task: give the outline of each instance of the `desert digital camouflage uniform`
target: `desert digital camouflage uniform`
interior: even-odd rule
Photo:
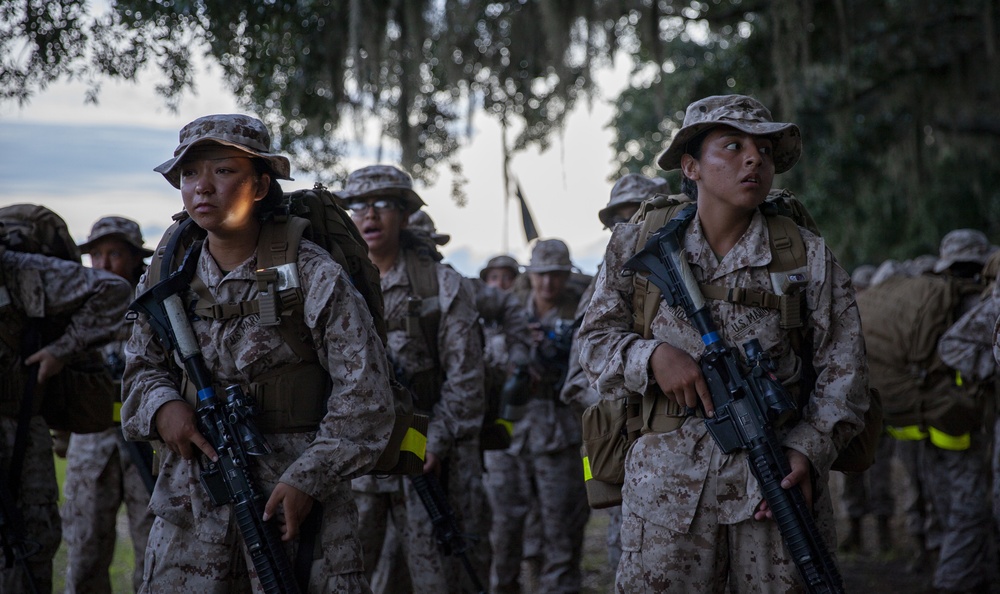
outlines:
[[[134,591],[138,591],[142,582],[144,553],[154,517],[148,507],[151,494],[121,436],[121,428],[117,425],[102,432],[72,435],[67,456],[67,469],[64,484],[65,502],[61,510],[64,537],[67,547],[67,592],[110,592],[109,569],[113,559],[116,538],[118,509],[125,504],[135,561],[132,579]],[[113,356],[123,363],[125,342],[131,334],[132,323],[123,320],[116,340],[101,349],[107,357]]]
[[[472,541],[468,554],[481,581],[485,582],[490,555],[487,541],[489,510],[483,489],[478,437],[484,414],[482,348],[474,297],[457,272],[439,262],[434,265],[438,281],[438,305],[441,312],[437,340],[439,361],[434,361],[422,337],[408,335],[404,328],[393,326],[392,321],[406,319],[408,299],[416,296],[407,273],[403,251],[394,267],[381,278],[386,320],[389,325],[388,346],[390,357],[404,379],[415,372],[439,366],[445,371],[440,397],[431,410],[426,449],[441,458],[445,468],[440,479],[464,533],[478,537],[478,541]],[[366,476],[354,480],[353,487],[360,514],[360,534],[363,541],[366,569],[370,574],[379,563],[387,524],[391,522],[403,545],[414,592],[460,592],[468,589],[467,576],[458,557],[444,556],[437,545],[427,511],[408,480],[401,477],[378,478]]]
[[[969,448],[960,450],[941,449],[925,439],[918,442],[921,449],[920,470],[924,484],[934,485],[928,492],[941,530],[940,546],[933,578],[933,586],[942,591],[987,592],[991,581],[996,579],[996,546],[992,533],[991,487],[990,466],[987,461],[992,443],[987,431],[993,424],[991,417],[984,420],[982,430],[971,432]],[[947,274],[955,264],[971,264],[982,267],[989,255],[991,247],[984,233],[970,229],[958,229],[950,232],[942,239],[939,258],[933,272]],[[964,360],[971,348],[955,337],[965,335],[965,341],[976,340],[974,332],[987,332],[985,322],[981,318],[961,317],[955,329],[947,330],[948,339],[939,340],[938,352],[945,363],[956,362],[961,365],[955,369],[971,371],[970,379],[982,372],[982,359]],[[972,296],[958,306],[957,317],[973,311],[979,299]],[[996,393],[990,389],[987,399],[992,401]],[[992,315],[987,305],[985,315]]]
[[[490,538],[494,551],[494,560],[491,572],[491,590],[496,593],[517,592],[526,520],[533,505],[538,505],[541,534],[539,591],[549,593],[578,592],[581,588],[581,563],[583,531],[589,516],[579,451],[582,440],[579,415],[559,400],[558,385],[565,371],[543,366],[539,362],[536,344],[533,365],[540,380],[532,385],[532,393],[523,418],[514,424],[512,443],[508,450],[486,451],[487,483],[494,515]],[[570,271],[572,267],[566,245],[558,240],[542,240],[533,249],[529,272]],[[531,294],[526,295],[525,306],[532,322],[536,323],[546,332],[555,330],[558,321],[571,326],[579,299],[578,295],[564,289],[559,305],[542,315],[537,315]]]
[[[726,567],[719,557],[738,550],[743,558],[730,560],[730,565],[741,577],[734,585],[739,591],[801,591],[796,568],[785,552],[776,523],[754,521],[753,514],[764,496],[748,468],[745,452],[723,455],[699,418],[690,416],[676,432],[640,436],[628,454],[623,495],[622,557],[617,580],[618,591],[664,591],[686,587],[695,591],[712,591],[727,578],[713,573],[713,566]],[[832,505],[826,485],[828,471],[838,452],[861,429],[867,404],[867,368],[857,309],[847,273],[838,265],[822,239],[802,229],[807,254],[809,283],[806,289],[809,328],[814,330],[814,363],[819,375],[800,422],[779,431],[783,445],[806,454],[815,473],[813,506],[820,529],[832,527]],[[633,279],[619,274],[627,260],[636,252],[640,225],[628,224],[616,226],[596,288],[581,329],[581,363],[604,398],[621,399],[632,393],[646,393],[653,385],[648,362],[654,348],[665,341],[697,357],[705,347],[700,335],[679,311],[661,302],[651,326],[653,339],[644,339],[633,331],[632,309]],[[756,211],[747,231],[720,263],[708,246],[697,218],[689,226],[684,241],[687,259],[698,282],[772,290],[766,266],[771,259],[766,222]],[[786,332],[779,328],[779,312],[718,301],[707,302],[727,344],[739,345],[757,337],[777,364],[776,376],[783,381],[795,377],[798,364]],[[823,534],[829,548],[834,546],[832,529]],[[699,537],[714,533],[719,542]]]
[[[122,436],[120,425],[116,423],[103,432],[71,435],[64,485],[65,502],[61,509],[63,532],[67,550],[66,593],[111,592],[109,571],[114,555],[119,507],[125,503],[135,562],[133,566],[133,591],[137,591],[142,583],[144,550],[154,517],[148,506],[151,493],[141,473],[149,476],[152,471],[151,464],[144,460],[141,471],[129,449],[140,447],[149,448],[148,444],[127,444]],[[145,249],[139,225],[133,221],[122,217],[111,216],[100,219],[94,224],[87,242],[78,246],[85,253],[101,239],[116,238],[135,248],[134,255],[138,258],[152,256],[152,250]],[[132,332],[132,324],[123,318],[114,341],[103,346],[102,354],[115,379],[116,401],[120,399],[120,378],[124,365],[124,346]],[[142,270],[134,270],[136,281]]]
[[[309,592],[369,592],[363,570],[356,512],[349,481],[372,467],[386,444],[393,424],[393,407],[384,347],[374,328],[365,303],[341,267],[318,245],[303,239],[296,259],[303,296],[302,316],[310,344],[316,349],[319,365],[331,379],[324,416],[315,431],[266,434],[273,453],[259,457],[254,473],[258,488],[267,496],[279,481],[303,491],[321,504],[322,518],[309,580]],[[214,508],[199,480],[201,461],[187,461],[168,449],[162,450],[159,474],[150,505],[157,517],[146,549],[143,592],[192,592],[203,593],[260,590],[259,582],[250,579],[249,561],[228,506]],[[302,362],[275,327],[262,327],[256,315],[219,320],[197,319],[192,324],[208,368],[212,371],[217,386],[247,385],[263,374]],[[140,315],[126,349],[127,362],[123,382],[122,423],[127,439],[157,440],[154,416],[165,402],[181,399],[175,358],[163,350],[145,318]],[[202,250],[195,271],[219,304],[257,298],[256,253],[228,273],[222,273],[207,249]],[[294,565],[299,542],[283,543]],[[148,279],[144,278],[136,292],[148,289]],[[192,291],[184,301],[195,299]]]
[[[0,309],[0,317],[5,325],[12,322],[8,315],[24,315],[35,318],[70,316],[70,322],[63,334],[44,347],[54,356],[64,360],[71,355],[111,340],[124,314],[130,291],[128,283],[113,274],[87,268],[75,263],[39,255],[4,251],[0,256],[6,296]],[[37,546],[37,551],[26,560],[39,592],[52,592],[52,560],[62,538],[58,507],[58,489],[53,462],[52,443],[48,427],[41,416],[31,416],[27,445],[16,503],[23,517],[27,538]],[[17,430],[19,406],[27,371],[20,373],[6,373],[0,390],[0,464],[6,481]],[[20,567],[0,568],[0,593],[13,594],[29,591]],[[25,353],[0,352],[8,370],[22,366]]]

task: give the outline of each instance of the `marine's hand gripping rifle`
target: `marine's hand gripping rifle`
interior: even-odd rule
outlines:
[[[203,241],[198,240],[189,248],[179,269],[143,293],[128,308],[145,314],[161,342],[174,348],[181,357],[188,375],[197,388],[198,404],[196,411],[198,428],[218,454],[217,461],[209,463],[200,478],[214,505],[230,504],[241,535],[251,558],[258,579],[267,594],[298,594],[300,589],[273,523],[262,521],[266,499],[254,481],[249,469],[254,465],[253,457],[270,453],[270,447],[252,421],[253,409],[239,385],[227,386],[224,400],[216,396],[211,375],[205,363],[181,297],[187,291],[194,276]]]
[[[696,204],[683,209],[677,216],[650,238],[645,247],[625,264],[625,269],[649,274],[649,280],[661,290],[663,298],[672,306],[680,306],[701,335],[706,347],[699,364],[710,391],[715,410],[713,418],[705,418],[706,427],[725,454],[745,449],[751,471],[758,481],[784,541],[810,592],[821,593],[843,593],[842,580],[833,558],[828,551],[798,484],[787,490],[781,487],[781,480],[790,473],[790,465],[773,428],[795,412],[795,408],[785,389],[773,374],[774,365],[757,340],[753,339],[743,345],[748,365],[741,364],[733,350],[724,343],[687,262],[682,245],[685,230],[696,212]]]

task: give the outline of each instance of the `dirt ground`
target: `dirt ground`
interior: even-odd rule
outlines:
[[[933,567],[929,565],[913,570],[909,569],[915,550],[915,543],[905,532],[901,501],[897,501],[895,514],[892,521],[893,535],[893,549],[887,553],[879,553],[876,532],[876,522],[874,517],[866,517],[863,522],[863,547],[861,552],[850,554],[838,553],[837,558],[840,571],[845,583],[845,592],[871,594],[894,593],[920,594],[933,591],[931,585]],[[608,516],[603,510],[594,510],[587,528],[583,565],[584,581],[583,592],[587,594],[606,594],[613,591],[613,570],[608,566],[605,539]],[[830,485],[835,502],[839,502],[839,497],[842,490],[842,474],[832,473]],[[836,509],[838,520],[838,534],[842,538],[847,530],[847,521],[842,509]],[[994,584],[992,594],[1000,594],[1000,584]],[[894,474],[900,469],[894,469]]]

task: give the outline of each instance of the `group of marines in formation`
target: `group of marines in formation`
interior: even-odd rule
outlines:
[[[599,218],[613,232],[603,264],[593,278],[579,273],[560,239],[538,240],[525,267],[506,254],[491,258],[476,278],[466,278],[443,262],[438,250],[450,237],[437,231],[405,170],[376,164],[353,171],[334,195],[354,223],[380,276],[385,325],[384,338],[347,272],[318,245],[302,239],[295,260],[300,301],[295,319],[265,325],[258,310],[241,305],[261,300],[258,239],[267,228],[291,171],[287,158],[273,152],[264,123],[243,115],[212,115],[185,125],[172,158],[154,169],[181,193],[184,210],[207,237],[195,264],[196,284],[183,298],[202,356],[217,386],[240,385],[256,396],[271,453],[261,457],[252,474],[265,494],[264,519],[274,522],[308,592],[580,592],[584,530],[590,514],[581,459],[581,413],[601,400],[656,392],[665,415],[677,418],[675,431],[646,433],[630,446],[620,507],[612,508],[607,545],[618,591],[805,591],[742,452],[724,454],[707,435],[703,421],[713,415],[713,403],[696,361],[704,345],[682,309],[661,302],[653,308],[648,337],[634,331],[633,278],[621,272],[638,247],[640,204],[670,191],[664,181],[630,173],[617,181]],[[157,282],[143,273],[150,251],[135,221],[111,215],[96,222],[81,249],[91,255],[91,268],[5,250],[2,267],[14,304],[45,315],[66,314],[71,319],[62,337],[17,360],[45,383],[72,352],[100,347],[121,378],[121,423],[100,433],[71,435],[67,444],[66,502],[59,517],[49,429],[34,416],[17,505],[37,549],[24,566],[4,568],[0,592],[24,592],[28,573],[39,592],[52,590],[52,558],[63,534],[68,547],[67,592],[107,592],[117,510],[125,502],[135,553],[134,588],[139,592],[238,592],[263,590],[229,508],[213,506],[198,477],[217,454],[198,428],[195,395],[183,363],[143,315],[125,317],[125,307]],[[697,216],[684,237],[685,256],[701,284],[771,291],[769,230],[759,210],[776,175],[792,168],[802,152],[798,126],[775,121],[760,102],[738,94],[696,101],[657,164],[683,173],[682,193],[697,203]],[[801,489],[826,540],[835,542],[829,472],[836,455],[862,429],[869,396],[865,348],[852,280],[818,235],[801,230],[807,260],[801,289],[815,380],[796,420],[778,428],[791,470],[780,486]],[[433,517],[404,476],[371,473],[392,432],[395,379],[412,389],[417,409],[428,417],[423,471],[438,478],[468,547],[450,556],[436,541]],[[774,361],[776,379],[791,385],[803,367],[777,311],[715,298],[708,306],[723,335],[735,345],[756,337]],[[529,397],[503,448],[489,449],[480,439],[491,390],[516,373],[526,373]],[[154,483],[148,470],[128,445],[147,442],[155,445]],[[7,459],[18,418],[0,416]],[[205,298],[239,313],[209,316]]]

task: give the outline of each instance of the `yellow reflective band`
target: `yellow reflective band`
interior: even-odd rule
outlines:
[[[504,428],[508,435],[511,436],[513,435],[513,424],[508,420],[500,418],[494,420],[496,424]]]
[[[588,456],[584,456],[582,460],[583,462],[585,481],[589,481],[593,478],[590,465]]]
[[[913,425],[914,426],[899,427],[887,426],[886,429],[887,433],[892,437],[898,440],[911,441],[916,441],[924,439],[928,436],[926,432],[922,431],[919,426]]]
[[[963,386],[963,379],[960,371],[956,370],[955,373],[955,385],[959,387]]]
[[[112,418],[113,422],[120,424],[121,420],[121,412],[122,402],[114,402],[113,407],[113,413]]]
[[[932,444],[941,449],[953,451],[961,451],[966,450],[970,447],[971,441],[971,437],[969,433],[958,436],[953,436],[946,433],[933,427],[929,427],[929,436]]]
[[[412,427],[407,430],[401,443],[400,448],[400,452],[410,452],[414,454],[422,460],[426,459],[425,458],[427,437]]]

